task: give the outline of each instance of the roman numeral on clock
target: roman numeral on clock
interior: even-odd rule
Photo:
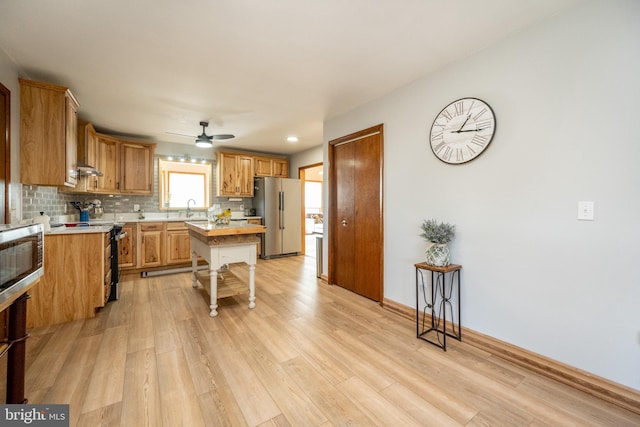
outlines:
[[[464,106],[463,101],[457,101],[455,104],[455,115],[458,116],[462,115],[464,112]]]
[[[444,148],[446,144],[445,145],[444,141],[442,142],[441,142],[434,147],[433,146],[433,151],[436,153],[438,153]]]
[[[476,134],[472,139],[470,142],[481,148],[485,148],[484,147],[489,140],[489,137]]]

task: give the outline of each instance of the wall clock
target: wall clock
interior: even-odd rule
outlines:
[[[469,162],[479,156],[488,146],[492,140],[495,132],[496,122],[494,112],[488,104],[478,98],[462,98],[447,105],[436,117],[432,125],[430,135],[430,142],[431,148],[436,157],[447,164],[460,164]]]

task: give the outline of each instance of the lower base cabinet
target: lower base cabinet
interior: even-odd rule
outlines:
[[[45,271],[39,283],[30,290],[31,297],[27,303],[27,328],[31,328],[94,317],[97,309],[104,306],[110,289],[105,280],[110,277],[110,249],[110,245],[105,245],[109,240],[109,233],[80,233],[78,234],[61,234],[45,235],[44,246],[44,259]]]
[[[164,259],[163,255],[164,249],[164,244],[165,224],[162,222],[156,222],[152,223],[143,223],[139,224],[140,232],[140,258],[139,267],[158,267],[164,265]]]
[[[191,261],[191,246],[188,228],[184,222],[168,222],[166,225],[166,264],[169,265],[186,263]]]

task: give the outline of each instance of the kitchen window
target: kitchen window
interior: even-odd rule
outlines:
[[[158,165],[159,189],[159,205],[160,209],[186,209],[188,200],[192,199],[196,202],[190,206],[192,207],[204,209],[211,205],[211,196],[212,166],[210,161],[177,160],[160,158]]]

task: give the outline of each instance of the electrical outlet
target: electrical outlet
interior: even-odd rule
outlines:
[[[138,212],[140,209],[140,205],[138,204],[134,204],[133,206],[133,210],[134,212]]]
[[[578,201],[578,220],[583,220],[594,221],[594,201]]]

